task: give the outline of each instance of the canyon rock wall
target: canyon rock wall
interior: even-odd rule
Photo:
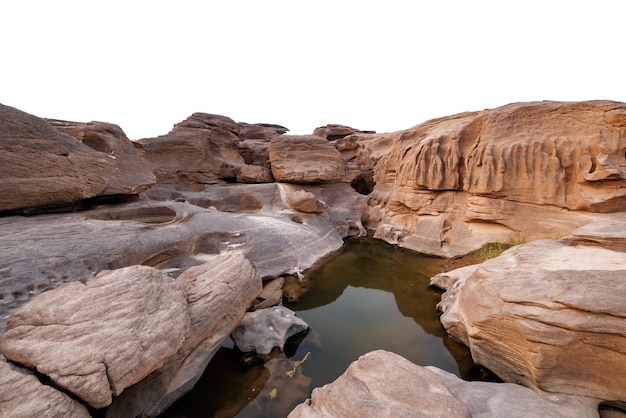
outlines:
[[[572,103],[550,102],[518,103],[480,112],[466,113],[432,120],[402,132],[370,135],[356,134],[346,138],[360,147],[356,153],[366,169],[368,157],[376,154],[375,143],[391,143],[387,153],[374,161],[373,176],[376,186],[370,198],[372,227],[378,238],[425,253],[443,256],[453,256],[466,253],[489,241],[522,238],[529,240],[565,235],[588,221],[590,213],[622,211],[626,204],[626,104],[606,101]]]

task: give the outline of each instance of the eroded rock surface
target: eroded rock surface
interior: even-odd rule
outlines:
[[[115,137],[115,145],[112,149],[93,147],[62,133],[45,120],[8,106],[0,105],[0,180],[0,211],[34,208],[47,205],[55,205],[72,203],[99,196],[140,193],[154,184],[154,177],[137,158],[131,149],[132,145],[118,127],[108,136]],[[121,150],[117,156],[110,154],[114,150]],[[129,166],[136,163],[138,166],[129,171]]]
[[[156,416],[161,413],[177,399],[192,388],[202,374],[208,363],[224,341],[241,320],[247,308],[261,290],[261,279],[251,263],[247,260],[241,252],[208,256],[204,264],[190,268],[181,274],[176,281],[183,291],[189,307],[190,326],[184,335],[184,342],[177,352],[164,363],[162,367],[122,393],[107,410],[107,417],[119,417]]]
[[[446,285],[453,292],[443,299],[439,307],[445,311],[440,320],[449,333],[470,347],[474,361],[487,367],[506,381],[521,384],[544,391],[588,396],[606,400],[626,400],[626,288],[623,284],[626,270],[626,254],[595,246],[569,245],[562,241],[541,240],[511,248],[496,258],[483,263],[473,271],[468,270]],[[433,284],[442,285],[442,281],[434,279]]]
[[[417,366],[400,356],[386,351],[375,351],[362,356],[350,365],[344,374],[332,383],[313,390],[311,398],[298,406],[290,413],[289,418],[304,417],[362,417],[366,416],[387,417],[497,417],[519,418],[547,416],[569,418],[598,417],[598,399],[564,395],[539,394],[520,385],[479,382],[468,382],[438,368]]]
[[[263,355],[269,354],[275,348],[282,350],[287,339],[296,334],[306,331],[309,327],[304,320],[296,316],[295,312],[283,306],[276,306],[271,308],[261,309],[246,313],[241,322],[233,332],[231,336],[237,347],[243,352],[252,352]]]
[[[550,238],[568,233],[589,221],[591,213],[622,211],[626,197],[626,104],[604,101],[571,103],[551,102],[518,103],[480,112],[465,113],[432,120],[407,130],[388,134],[365,135],[354,134],[341,140],[345,155],[354,154],[353,161],[363,168],[374,162],[373,179],[376,186],[370,196],[371,212],[370,218],[377,237],[420,252],[444,256],[453,256],[468,253],[486,242],[505,241],[522,236],[527,240]],[[378,143],[391,143],[383,157],[376,159]]]
[[[344,163],[338,151],[333,145],[323,138],[315,136],[284,136],[273,137],[270,144],[269,153],[273,175],[276,181],[290,183],[324,183],[341,182],[346,180],[346,172]]]
[[[105,271],[85,283],[73,282],[43,294],[15,311],[8,321],[6,331],[0,338],[0,351],[7,359],[33,368],[49,377],[58,385],[96,408],[108,407],[113,396],[117,396],[126,388],[136,383],[158,368],[181,347],[190,322],[187,310],[187,302],[181,289],[173,279],[150,267],[134,266],[115,271]]]
[[[86,408],[80,403],[61,392],[49,386],[42,384],[33,373],[0,359],[0,417],[6,418],[27,417],[44,417],[48,416],[74,418],[86,418],[91,416]]]

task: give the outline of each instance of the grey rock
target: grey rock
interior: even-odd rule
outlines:
[[[133,266],[115,271],[105,271],[84,283],[72,282],[40,295],[14,312],[8,320],[6,332],[0,337],[0,351],[8,359],[33,368],[49,377],[58,385],[96,408],[101,408],[110,404],[113,396],[117,396],[126,388],[136,383],[158,368],[181,347],[190,322],[187,310],[187,302],[182,291],[175,281],[152,267]]]
[[[32,372],[9,363],[0,358],[0,418],[62,417],[75,418],[90,417],[88,410],[82,404],[63,393],[49,386],[42,384]]]
[[[254,352],[258,354],[269,354],[274,348],[278,348],[282,350],[287,339],[296,334],[307,330],[309,326],[291,310],[282,306],[271,307],[273,308],[262,309],[246,313],[241,322],[232,332],[231,337],[239,349],[244,352]]]
[[[138,383],[124,391],[120,396],[114,399],[112,404],[107,410],[107,417],[120,417],[157,416],[176,400],[191,389],[201,376],[212,357],[239,322],[250,304],[261,290],[261,280],[253,266],[240,251],[231,253],[207,256],[204,264],[190,268],[181,274],[177,280],[186,297],[191,324],[184,336],[184,342],[176,354],[171,357],[157,370]]]

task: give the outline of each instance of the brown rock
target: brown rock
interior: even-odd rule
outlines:
[[[114,134],[117,145],[114,149],[127,149],[119,157],[106,152],[94,149],[57,130],[44,120],[7,106],[0,105],[0,211],[71,203],[99,196],[126,194],[136,194],[150,187],[154,182],[154,178],[139,165],[136,170],[127,170],[130,165],[134,164],[135,157],[128,148],[130,144],[121,131],[116,129]]]
[[[289,418],[310,417],[471,417],[470,412],[464,404],[455,398],[433,372],[420,367],[397,355],[386,351],[375,351],[364,355],[350,365],[344,374],[332,383],[313,390],[310,400],[298,406],[289,414]]]
[[[136,383],[160,366],[182,346],[185,333],[189,326],[186,301],[182,291],[172,279],[150,267],[134,266],[115,271],[105,271],[85,283],[73,282],[40,295],[15,311],[8,321],[6,332],[0,338],[0,350],[7,359],[29,366],[48,376],[59,386],[71,392],[97,409],[110,405],[113,396],[117,396],[126,388]]]
[[[270,145],[269,154],[272,166],[272,172],[276,181],[291,183],[323,183],[342,182],[346,180],[345,166],[337,149],[325,139],[314,136],[281,136],[273,138]]]
[[[237,182],[242,183],[268,183],[273,182],[273,178],[270,169],[266,167],[254,165],[246,164],[239,168],[237,172],[236,177]]]
[[[320,213],[327,209],[327,205],[323,202],[319,201],[314,194],[301,189],[295,190],[289,187],[285,187],[287,194],[287,200],[293,209],[300,212],[311,213]]]
[[[442,323],[449,333],[470,347],[474,361],[487,367],[506,381],[522,384],[538,390],[586,396],[609,400],[626,400],[626,288],[622,281],[626,267],[626,254],[594,246],[571,246],[561,242],[544,240],[513,247],[498,257],[481,264],[474,272],[468,270],[446,285],[453,293],[438,306],[445,311],[441,318]]]
[[[205,256],[206,263],[186,270],[178,277],[177,282],[184,292],[189,306],[188,310],[192,325],[184,334],[184,342],[176,354],[168,359],[162,367],[140,382],[122,393],[107,410],[107,417],[157,416],[177,399],[191,389],[201,376],[208,363],[224,341],[241,320],[248,307],[261,290],[261,279],[251,263],[239,251],[219,255]]]
[[[70,418],[91,416],[85,407],[77,401],[63,393],[49,386],[43,384],[36,378],[34,374],[0,359],[0,417],[15,417],[66,417]]]
[[[174,126],[173,130],[168,134],[154,138],[144,139],[137,141],[141,148],[141,152],[143,157],[153,170],[160,184],[170,184],[181,190],[191,190],[198,191],[203,190],[206,185],[216,183],[218,179],[235,179],[238,170],[244,163],[237,146],[238,142],[239,127],[236,123],[227,117],[200,113],[195,113],[186,120]]]
[[[564,235],[589,221],[589,213],[621,211],[626,200],[626,122],[626,104],[606,101],[570,103],[550,102],[518,103],[480,112],[465,113],[432,120],[405,131],[381,135],[351,135],[343,140],[344,158],[353,155],[351,177],[356,179],[354,166],[365,169],[373,163],[373,181],[376,185],[370,196],[370,228],[377,229],[376,237],[420,252],[450,257],[470,252],[486,242],[498,240],[505,241],[521,236],[528,240]],[[378,159],[370,157],[380,155],[375,140],[388,144],[387,153]]]
[[[376,131],[363,131],[343,125],[337,124],[329,124],[324,126],[316,128],[313,133],[313,135],[325,138],[330,141],[341,139],[346,137],[355,133],[372,134]]]

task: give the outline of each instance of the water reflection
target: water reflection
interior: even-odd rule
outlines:
[[[196,387],[166,413],[165,417],[284,417],[299,403],[308,397],[313,387],[321,386],[334,380],[359,356],[373,350],[383,349],[398,353],[418,365],[434,365],[469,380],[492,380],[491,376],[473,363],[468,349],[447,336],[440,323],[435,307],[441,293],[428,286],[428,279],[442,270],[443,260],[423,256],[368,239],[350,241],[337,253],[306,273],[301,297],[295,302],[283,302],[311,326],[308,333],[291,338],[283,353],[274,352],[270,360],[251,362],[230,343],[219,350]]]

